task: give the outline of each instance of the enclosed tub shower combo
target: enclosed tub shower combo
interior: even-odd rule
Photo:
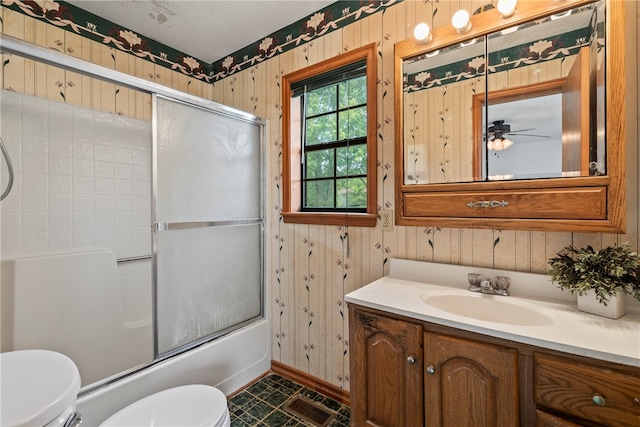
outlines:
[[[264,150],[265,122],[257,117],[215,103],[2,35],[0,41],[4,61],[19,61],[81,83],[91,96],[76,101],[44,94],[27,94],[6,86],[1,91],[1,134],[3,149],[0,184],[5,197],[0,204],[2,248],[1,321],[3,366],[20,354],[48,363],[49,353],[65,355],[78,370],[78,409],[88,425],[144,419],[147,408],[179,400],[210,402],[226,413],[225,396],[269,369],[270,360],[269,327],[265,314],[264,227]],[[127,99],[124,111],[99,104],[97,94]],[[224,425],[224,414],[219,417],[204,411],[210,425]],[[113,414],[136,401],[123,416]]]

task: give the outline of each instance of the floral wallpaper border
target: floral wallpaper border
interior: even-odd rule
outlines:
[[[339,0],[325,8],[270,35],[220,60],[210,64],[181,52],[96,15],[63,1],[43,0],[2,0],[2,6],[95,41],[205,82],[212,83],[294,48],[312,41],[317,38],[399,3],[404,0]]]
[[[504,71],[577,54],[583,46],[588,46],[592,41],[590,37],[592,26],[575,30],[550,38],[543,38],[530,43],[499,50],[489,54],[488,63],[488,72],[492,73]],[[486,63],[483,56],[467,59],[428,70],[423,70],[417,73],[405,74],[403,78],[403,90],[408,93],[445,85],[462,80],[471,79],[484,75]],[[604,46],[604,38],[598,38],[599,47]]]
[[[41,0],[2,0],[2,6],[82,36],[136,56],[202,81],[211,82],[210,73],[210,65],[205,62],[187,55],[172,48],[145,37],[105,19],[63,1]]]
[[[391,6],[399,3],[404,0],[362,0],[358,1],[340,0],[304,19],[290,25],[266,37],[260,41],[246,47],[212,64],[212,77],[214,81],[220,80],[240,71],[318,38],[331,32],[351,24],[356,21],[381,11]]]

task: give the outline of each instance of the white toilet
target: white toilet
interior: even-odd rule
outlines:
[[[114,427],[149,426],[160,427],[189,426],[230,427],[230,418],[225,395],[218,389],[207,385],[195,384],[172,388],[153,394],[135,402],[116,413],[99,426],[106,427]]]
[[[76,365],[66,356],[56,352],[45,350],[24,350],[0,353],[0,381],[1,385],[0,394],[0,426],[23,427],[43,426],[50,427],[75,426],[82,419],[75,413],[77,393],[80,387],[80,376]]]
[[[0,426],[5,427],[75,427],[81,423],[82,417],[75,412],[77,395],[80,387],[80,376],[76,365],[66,355],[46,350],[22,350],[10,352],[0,353],[0,377],[1,381],[0,400]],[[148,396],[124,408],[106,420],[101,426],[185,426],[230,427],[230,418],[225,395],[219,390],[211,386],[195,384],[172,388]]]

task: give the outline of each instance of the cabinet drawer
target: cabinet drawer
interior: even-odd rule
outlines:
[[[605,219],[607,214],[606,209],[606,187],[587,187],[578,189],[556,188],[549,189],[476,192],[458,192],[454,194],[446,192],[414,193],[405,193],[404,198],[404,212],[406,216],[482,218],[511,218],[566,219],[570,220],[583,219]]]
[[[640,374],[630,374],[606,368],[593,366],[562,358],[536,354],[534,358],[534,393],[536,404],[545,407],[607,426],[640,426]]]
[[[559,418],[555,416],[539,410],[536,410],[536,427],[580,427],[579,425],[569,421]]]

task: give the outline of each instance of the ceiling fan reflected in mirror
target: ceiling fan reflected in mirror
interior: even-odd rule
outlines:
[[[531,128],[511,131],[511,126],[502,120],[493,121],[493,125],[488,127],[488,137],[487,148],[492,151],[499,151],[507,149],[515,143],[510,139],[506,138],[505,135],[514,135],[532,137],[550,138],[548,135],[541,135],[521,133],[533,130],[536,128]]]

